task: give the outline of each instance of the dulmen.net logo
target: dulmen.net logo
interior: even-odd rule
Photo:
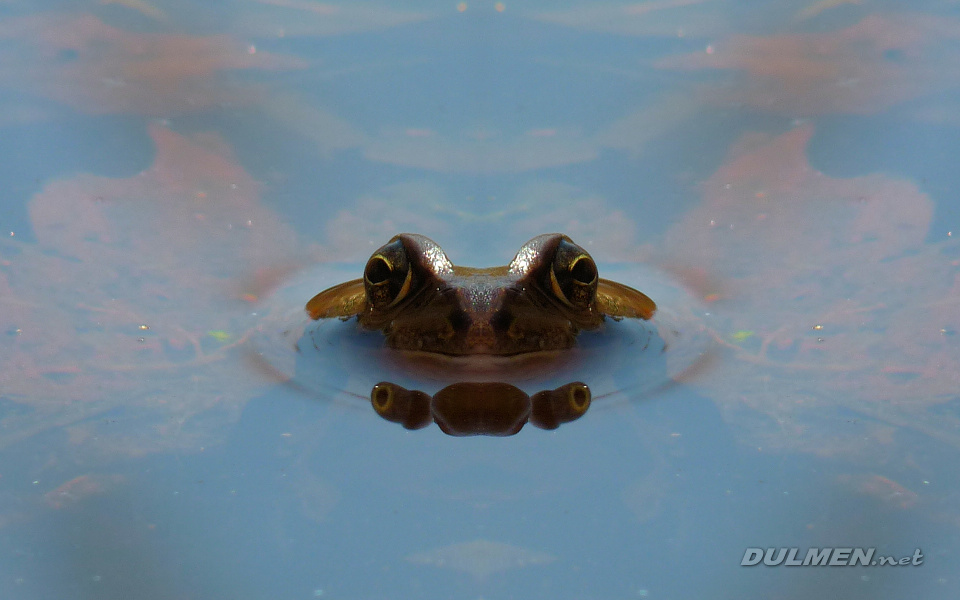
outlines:
[[[741,566],[754,566],[762,564],[767,566],[920,566],[924,557],[918,547],[912,556],[897,557],[876,555],[876,548],[826,548],[809,548],[803,553],[800,548],[747,548],[741,561]]]

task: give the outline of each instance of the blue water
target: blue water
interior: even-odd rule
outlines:
[[[958,137],[957,10],[943,3],[659,2],[634,4],[429,2],[357,5],[275,0],[121,0],[110,2],[7,3],[0,12],[0,406],[0,598],[808,598],[956,598],[960,590],[956,469],[960,439],[960,401],[956,392],[959,204],[953,156]],[[608,357],[620,388],[596,400],[584,417],[550,432],[527,426],[515,437],[449,437],[434,426],[412,432],[377,418],[366,399],[385,366],[287,356],[299,372],[251,359],[256,327],[275,326],[263,302],[328,260],[358,277],[369,253],[403,230],[430,235],[458,265],[505,265],[522,242],[542,232],[565,231],[619,278],[643,261],[696,302],[661,297],[664,311],[686,311],[679,338],[702,336],[695,369],[631,367],[623,356]],[[740,566],[746,549],[755,548],[875,548],[876,556],[925,557],[919,567]],[[629,284],[648,291],[662,284],[640,276]]]

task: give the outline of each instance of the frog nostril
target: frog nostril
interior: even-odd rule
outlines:
[[[499,310],[494,314],[490,320],[491,327],[496,333],[501,333],[509,331],[515,320],[514,316],[510,312],[509,310]]]
[[[471,320],[467,312],[461,309],[458,309],[451,311],[448,321],[454,331],[458,332],[466,330],[471,325]]]

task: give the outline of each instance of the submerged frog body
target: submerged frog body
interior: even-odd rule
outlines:
[[[657,306],[648,296],[630,287],[598,277],[597,266],[589,254],[564,234],[539,235],[523,245],[509,264],[503,267],[475,268],[454,266],[437,243],[419,234],[399,234],[373,253],[366,265],[363,278],[343,283],[318,294],[305,305],[311,319],[356,317],[362,328],[382,331],[390,348],[454,356],[477,355],[505,356],[566,349],[574,345],[578,331],[599,328],[606,317],[650,319]]]

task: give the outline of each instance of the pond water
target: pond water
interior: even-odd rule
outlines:
[[[0,234],[0,597],[7,598],[802,598],[957,598],[960,592],[960,245],[957,156],[960,151],[960,9],[952,2],[671,0],[633,3],[460,2],[324,3],[307,0],[56,0],[0,3]],[[554,430],[528,426],[507,436],[451,436],[434,424],[415,430],[381,419],[370,402],[383,381],[437,400],[445,387],[478,378],[439,368],[419,372],[382,348],[382,337],[342,321],[307,322],[303,304],[327,286],[359,277],[370,254],[400,231],[434,238],[458,266],[505,265],[523,242],[541,233],[564,232],[591,253],[602,276],[647,292],[660,308],[649,324],[627,320],[581,336],[574,351],[547,365],[513,367],[478,379],[513,386],[521,404],[578,381],[590,387],[590,410]],[[805,557],[809,549],[854,549],[906,561],[898,566],[742,566],[754,548]]]

